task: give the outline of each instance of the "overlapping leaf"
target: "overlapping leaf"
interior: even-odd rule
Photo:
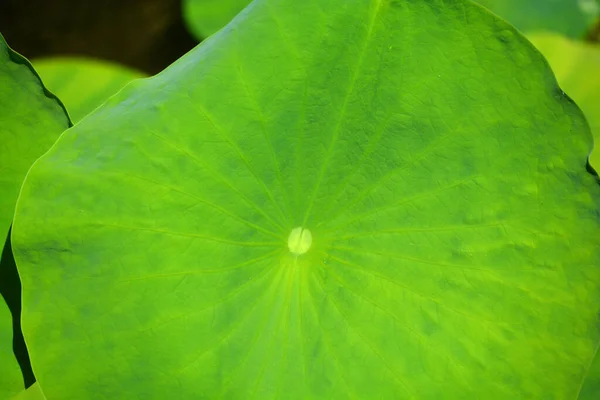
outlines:
[[[593,140],[580,110],[562,93],[541,55],[509,25],[467,1],[257,0],[239,18],[156,77],[132,83],[65,134],[30,171],[17,207],[13,235],[14,251],[24,284],[24,325],[35,373],[48,399],[180,398],[281,399],[445,398],[576,398],[600,340],[597,318],[600,309],[599,184],[584,168]]]

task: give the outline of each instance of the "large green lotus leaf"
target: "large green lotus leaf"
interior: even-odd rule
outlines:
[[[544,54],[551,66],[561,87],[582,109],[589,123],[595,138],[595,146],[590,158],[591,165],[600,171],[600,154],[597,143],[600,143],[600,49],[599,45],[570,40],[560,35],[549,33],[532,33],[527,35],[534,45]]]
[[[596,0],[475,0],[507,20],[522,31],[543,30],[558,32],[573,38],[580,38],[586,34],[592,25],[600,16],[600,2]]]
[[[13,352],[13,346],[12,339],[13,335],[12,318],[8,307],[0,295],[0,399],[7,399],[18,393],[24,389],[23,377],[19,366]]]
[[[144,77],[142,73],[117,64],[99,60],[82,58],[57,57],[33,60],[33,65],[43,80],[47,87],[63,101],[73,121],[77,122],[107,100],[111,96],[115,94],[133,79]]]
[[[201,40],[211,35],[223,27],[228,23],[250,3],[250,0],[183,0],[182,4],[184,20],[188,28],[197,38]]]
[[[0,244],[4,242],[13,217],[14,209],[21,185],[26,174],[32,163],[49,148],[70,123],[62,105],[59,100],[45,89],[40,79],[28,61],[8,47],[3,37],[0,34],[0,196]]]
[[[576,398],[600,339],[598,316],[600,309],[600,184],[585,168],[593,139],[580,109],[562,92],[542,55],[507,23],[469,1],[258,0],[244,14],[157,76],[132,83],[70,130],[31,169],[19,199],[13,233],[15,257],[23,280],[23,324],[35,374],[48,399],[265,399],[505,399]]]

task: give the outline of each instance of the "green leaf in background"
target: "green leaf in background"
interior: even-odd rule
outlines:
[[[575,399],[600,340],[600,245],[600,184],[585,168],[593,140],[580,110],[564,95],[540,53],[509,25],[469,1],[257,0],[239,18],[157,76],[132,83],[66,133],[31,169],[18,203],[12,236],[16,261],[23,280],[23,326],[36,376],[48,399],[375,399]]]
[[[73,122],[77,122],[100,105],[117,92],[133,79],[142,78],[144,74],[117,64],[104,61],[89,59],[64,57],[66,58],[51,58],[32,60],[33,65],[47,87],[60,98],[65,105]]]
[[[28,61],[8,47],[3,37],[0,35],[0,108],[2,115],[0,122],[0,243],[3,243],[12,220],[15,203],[23,180],[32,163],[50,147],[61,133],[69,127],[70,123],[62,105],[59,100],[45,89],[40,79]]]
[[[46,400],[46,399],[38,383],[36,382],[26,390],[21,392],[15,397],[11,400]]]
[[[183,0],[183,14],[185,23],[192,34],[201,40],[211,35],[223,27],[228,23],[241,11],[250,3],[250,0]]]
[[[587,33],[591,26],[600,16],[600,3],[596,0],[476,0],[476,1],[504,18],[523,32],[544,30],[561,33],[571,38],[581,38]]]
[[[12,316],[2,296],[0,296],[0,399],[8,399],[20,392],[24,389],[23,377],[19,366],[13,352],[13,343],[12,339],[13,335]]]
[[[551,66],[561,87],[578,105],[583,111],[588,121],[595,139],[595,146],[590,158],[590,163],[596,170],[600,172],[600,153],[598,149],[600,142],[600,46],[571,40],[560,35],[549,33],[532,33],[527,35],[528,39],[544,54]]]

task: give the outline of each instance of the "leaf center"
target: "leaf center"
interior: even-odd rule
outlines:
[[[295,227],[291,232],[288,238],[288,245],[290,252],[296,255],[301,255],[305,253],[310,249],[312,242],[312,235],[310,231],[302,227]]]

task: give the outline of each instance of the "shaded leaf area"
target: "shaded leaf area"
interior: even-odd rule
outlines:
[[[223,27],[228,23],[251,2],[248,0],[183,0],[183,12],[184,20],[188,28],[197,38],[201,40],[211,35]]]
[[[181,0],[115,0],[93,1],[67,0],[2,0],[0,4],[0,30],[13,47],[30,59],[55,56],[86,56],[114,62],[151,74],[156,74],[199,43],[186,30],[182,22]]]
[[[600,151],[597,146],[600,141],[600,45],[592,44],[571,40],[561,35],[549,33],[532,33],[527,35],[528,39],[538,48],[547,59],[551,66],[561,87],[578,105],[583,111],[591,128],[596,144],[590,157],[590,164],[598,171],[600,167]]]
[[[582,38],[591,31],[594,24],[600,17],[600,3],[596,0],[476,0],[476,1],[507,20],[523,32],[544,30],[563,34],[572,38]]]
[[[23,284],[23,322],[35,374],[48,399],[112,399],[116,398],[343,399],[576,398],[600,341],[597,320],[600,309],[599,178],[585,169],[593,138],[580,109],[562,92],[542,55],[511,26],[470,1],[256,0],[231,23],[159,75],[130,84],[70,130],[32,167],[21,192],[13,227],[13,249]]]
[[[104,102],[111,96],[115,94],[132,80],[144,77],[142,73],[119,65],[98,60],[79,58],[46,58],[32,61],[35,68],[48,88],[59,97],[66,107],[73,122],[77,122]]]
[[[8,313],[1,313],[0,319],[0,346],[4,346],[4,351],[0,360],[10,362],[12,371],[3,370],[0,374],[1,379],[9,379],[18,382],[18,387],[13,386],[12,396],[25,388],[31,386],[35,381],[22,331],[20,318],[21,314],[21,284],[12,252],[9,233],[1,253],[0,266],[0,307],[7,306]],[[10,388],[0,379],[0,394],[4,394],[1,389]],[[10,339],[7,343],[7,334]]]

